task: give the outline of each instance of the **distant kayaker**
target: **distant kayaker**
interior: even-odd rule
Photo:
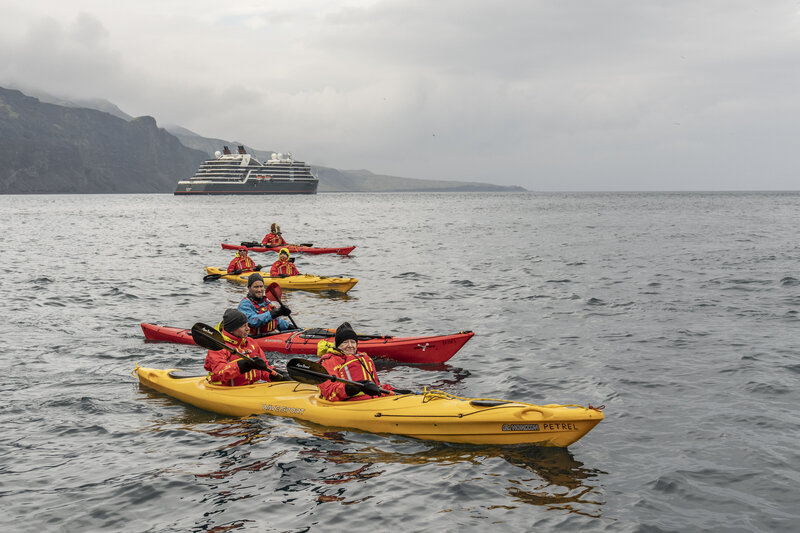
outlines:
[[[270,232],[262,240],[262,244],[267,247],[283,246],[287,244],[285,240],[282,237],[281,233],[280,226],[275,223],[271,223]]]
[[[287,248],[281,248],[278,259],[271,267],[270,272],[270,276],[275,277],[283,277],[300,275],[299,271],[292,261],[290,263],[290,254]]]
[[[320,362],[325,369],[332,375],[361,383],[364,387],[359,387],[341,382],[325,381],[318,385],[323,399],[331,401],[362,400],[379,397],[384,394],[379,389],[394,391],[393,387],[389,385],[381,385],[376,373],[374,362],[366,353],[357,353],[357,335],[348,322],[344,322],[337,329],[335,333],[335,345],[327,341],[321,341],[317,347],[317,354],[321,357]]]
[[[228,266],[227,271],[229,273],[236,271],[247,271],[260,270],[261,266],[255,264],[253,260],[248,255],[248,249],[244,246],[240,246],[235,257],[231,261]]]
[[[291,310],[287,307],[273,302],[265,297],[266,290],[263,278],[260,273],[253,273],[248,278],[248,294],[239,304],[238,309],[246,316],[247,322],[250,327],[250,334],[254,336],[260,336],[276,330],[280,331],[293,329],[291,322],[279,317],[291,315]]]
[[[236,386],[247,385],[260,381],[280,381],[281,379],[274,375],[275,370],[268,362],[262,350],[252,339],[248,337],[249,329],[246,316],[240,311],[231,308],[225,311],[221,324],[221,332],[228,345],[250,357],[250,360],[242,358],[237,354],[225,349],[217,350],[209,350],[205,360],[205,369],[209,371],[208,380],[212,383],[225,386]]]

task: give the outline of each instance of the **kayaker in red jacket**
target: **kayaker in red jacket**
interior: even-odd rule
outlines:
[[[248,251],[246,247],[242,246],[238,250],[236,256],[231,261],[228,266],[227,271],[229,273],[236,271],[247,271],[260,270],[260,266],[257,266],[254,262],[248,255]]]
[[[386,394],[381,392],[381,388],[388,391],[395,390],[391,385],[381,385],[376,373],[374,362],[366,353],[357,353],[357,336],[349,323],[345,322],[337,328],[335,335],[335,346],[327,341],[322,341],[318,344],[317,353],[321,357],[320,362],[330,375],[362,383],[364,387],[359,387],[341,382],[325,381],[318,385],[323,398],[330,401],[364,400],[379,397]]]
[[[249,356],[252,360],[242,358],[237,354],[225,349],[208,351],[204,368],[209,371],[208,380],[212,383],[227,386],[236,386],[247,385],[260,381],[278,381],[282,379],[275,374],[275,370],[268,362],[262,350],[252,339],[248,337],[249,329],[246,316],[242,312],[235,309],[227,309],[224,314],[220,329],[227,345]]]
[[[267,247],[273,247],[287,245],[286,241],[282,237],[280,227],[276,223],[272,223],[270,228],[270,232],[262,240],[262,244]]]
[[[270,277],[283,277],[300,275],[299,271],[293,263],[289,261],[290,254],[287,248],[281,248],[278,260],[271,266],[270,273]]]

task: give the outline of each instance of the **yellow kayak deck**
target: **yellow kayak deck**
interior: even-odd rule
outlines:
[[[134,369],[141,384],[199,408],[228,416],[243,416],[267,414],[293,418],[331,427],[352,428],[368,432],[402,435],[422,439],[460,443],[506,445],[521,444],[566,447],[579,440],[605,417],[600,410],[574,405],[540,405],[499,400],[460,398],[440,391],[427,391],[422,394],[408,394],[358,401],[330,402],[320,398],[318,387],[292,381],[229,387],[210,384],[205,377],[178,378],[170,376],[171,370],[138,367]]]
[[[306,274],[302,274],[297,276],[279,277],[272,277],[263,272],[258,272],[264,279],[265,284],[268,285],[273,282],[277,283],[282,289],[290,289],[310,291],[336,291],[345,293],[354,287],[359,280],[356,278],[347,278],[329,277]],[[227,274],[227,270],[215,267],[205,266],[206,274],[222,274],[222,278],[238,283],[246,284],[248,278],[254,271],[243,272],[235,275]]]

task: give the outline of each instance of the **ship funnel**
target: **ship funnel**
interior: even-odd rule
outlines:
[[[244,148],[244,146],[240,145],[238,147],[238,153],[241,154],[246,154],[246,152]]]
[[[228,146],[223,146],[223,154],[224,154],[228,155],[232,153],[231,152]]]

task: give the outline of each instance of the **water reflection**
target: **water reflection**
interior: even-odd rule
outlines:
[[[604,502],[599,482],[606,472],[587,467],[567,449],[530,446],[491,446],[441,443],[394,436],[381,436],[346,430],[339,431],[307,422],[263,416],[242,419],[225,417],[188,407],[180,415],[155,419],[154,429],[160,431],[182,430],[211,437],[216,444],[209,449],[207,439],[180,438],[180,442],[204,442],[199,458],[206,460],[194,467],[192,475],[198,480],[219,481],[255,475],[264,482],[269,479],[278,484],[271,488],[288,501],[296,499],[301,494],[318,503],[338,502],[343,505],[351,505],[373,497],[363,494],[364,481],[377,488],[391,482],[404,466],[432,466],[425,470],[430,477],[431,491],[442,478],[441,469],[469,469],[469,475],[476,483],[487,482],[501,489],[509,507],[531,505],[599,518]],[[231,493],[221,494],[217,485],[210,485],[219,501],[230,501],[247,496],[233,485],[225,485]],[[148,393],[151,397],[176,402],[157,393]]]
[[[411,443],[414,450],[407,453],[395,450],[387,450],[374,446],[359,446],[346,438],[346,433],[310,427],[306,427],[320,442],[305,444],[299,455],[309,461],[319,461],[341,465],[362,464],[360,468],[337,472],[333,478],[322,478],[317,481],[323,484],[337,484],[367,479],[381,475],[389,465],[442,465],[447,466],[472,465],[484,468],[493,459],[501,459],[514,468],[506,472],[504,489],[511,500],[517,504],[525,504],[555,508],[584,515],[598,517],[600,508],[604,503],[598,488],[598,479],[605,472],[585,467],[567,448],[545,448],[533,446],[518,447],[463,445],[415,441],[396,441],[398,449],[408,448]],[[483,475],[492,477],[498,474],[489,472],[489,467]],[[332,499],[339,501],[343,499],[338,496]],[[338,446],[331,449],[327,443]],[[344,444],[347,449],[339,449]]]
[[[339,291],[334,291],[330,290],[326,291],[297,291],[293,289],[283,289],[287,297],[291,297],[293,292],[302,292],[304,296],[312,299],[336,301],[341,301],[346,302],[352,300],[357,300],[357,297],[352,296],[348,293],[343,293]],[[358,288],[358,284],[352,289],[354,290]],[[352,277],[350,276],[335,276],[338,277]]]

